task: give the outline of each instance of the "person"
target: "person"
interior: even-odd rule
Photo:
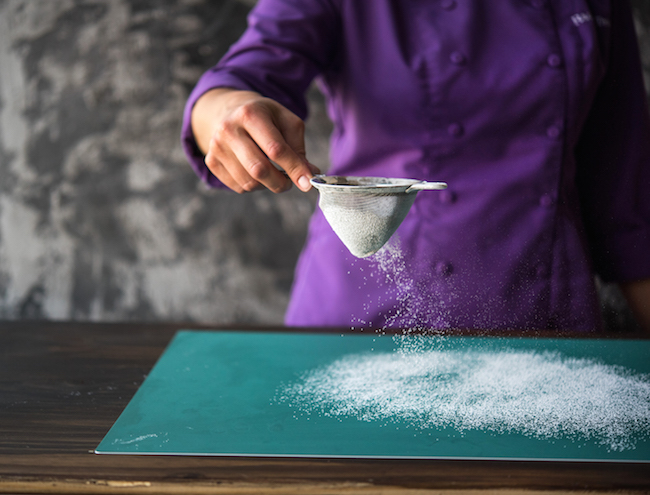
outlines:
[[[400,327],[598,331],[603,327],[593,273],[607,282],[619,282],[643,328],[650,330],[650,124],[631,10],[627,0],[502,0],[486,3],[479,0],[260,0],[249,16],[249,27],[221,61],[201,77],[186,103],[182,134],[183,147],[197,174],[210,186],[229,188],[240,193],[266,188],[279,193],[294,185],[306,192],[318,168],[309,162],[304,147],[305,92],[315,78],[326,97],[332,126],[330,175],[399,177],[448,182],[447,191],[420,193],[396,235],[397,243],[368,259],[357,259],[344,248],[317,208],[310,222],[308,237],[299,259],[286,320],[288,326],[322,326]]]

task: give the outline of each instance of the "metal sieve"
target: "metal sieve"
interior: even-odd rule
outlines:
[[[388,241],[407,215],[416,197],[417,191],[446,189],[447,184],[443,182],[429,182],[410,179],[370,177],[333,176],[317,175],[311,179],[311,183],[319,192],[319,205],[326,219],[336,234],[353,255],[360,258],[368,257],[378,251]]]

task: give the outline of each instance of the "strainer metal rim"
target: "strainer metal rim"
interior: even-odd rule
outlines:
[[[415,179],[375,177],[339,176],[331,176],[319,174],[310,179],[310,182],[317,190],[325,192],[360,193],[366,192],[371,193],[404,193],[410,186],[423,182]],[[358,184],[343,183],[341,182],[358,182]]]

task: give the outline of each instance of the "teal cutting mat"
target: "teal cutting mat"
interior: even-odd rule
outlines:
[[[396,338],[384,335],[271,332],[179,331],[126,408],[95,451],[99,454],[146,454],[329,457],[610,460],[650,462],[650,340],[547,339],[471,337]]]

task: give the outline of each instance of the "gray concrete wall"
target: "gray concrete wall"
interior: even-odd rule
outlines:
[[[34,318],[92,320],[187,320],[216,323],[281,323],[295,264],[316,197],[294,191],[278,196],[263,192],[243,196],[204,189],[189,168],[179,146],[180,119],[186,97],[203,70],[215,63],[245,27],[245,16],[254,0],[160,0],[156,1],[96,0],[0,0],[0,319]],[[327,161],[326,139],[329,128],[318,92],[311,92],[312,116],[308,124],[308,151],[313,162],[325,165]],[[650,88],[650,1],[634,0],[646,78]]]

